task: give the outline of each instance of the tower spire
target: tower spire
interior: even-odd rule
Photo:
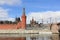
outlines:
[[[23,8],[23,15],[25,15],[25,8]]]

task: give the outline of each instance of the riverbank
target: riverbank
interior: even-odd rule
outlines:
[[[14,30],[0,30],[0,33],[13,33],[11,34],[16,33],[23,33],[34,34],[51,34],[53,33],[49,30],[28,30],[20,29],[16,29]]]
[[[1,33],[5,34],[3,33],[8,34],[59,34],[59,32],[53,32],[50,30],[30,30],[18,29],[8,30],[10,29],[6,30],[0,30],[0,35]]]

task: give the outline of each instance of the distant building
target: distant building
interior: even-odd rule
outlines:
[[[42,23],[39,23],[32,18],[32,20],[30,22],[30,26],[33,27],[41,27],[46,26]]]
[[[31,27],[39,27],[40,26],[32,17],[32,20],[30,22]]]

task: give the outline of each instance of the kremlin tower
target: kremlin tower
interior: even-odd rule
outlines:
[[[26,17],[25,12],[25,8],[23,8],[23,12],[21,18],[22,20],[18,22],[17,27],[17,29],[25,29],[26,27]]]
[[[21,24],[21,29],[25,29],[26,27],[26,17],[25,12],[25,8],[23,8],[23,13],[21,19],[22,19]]]

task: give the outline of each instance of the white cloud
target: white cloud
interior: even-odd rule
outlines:
[[[53,18],[51,20],[53,21],[51,22],[56,22],[56,21],[60,22],[60,17],[59,19],[60,15],[60,11],[46,11],[44,12],[31,12],[28,14],[27,15],[27,23],[29,23],[32,18],[33,17],[36,21],[41,22],[41,19],[43,19],[45,24],[46,23],[48,22],[46,21],[50,22],[50,18]],[[57,18],[56,20],[54,19]]]
[[[8,12],[7,11],[9,10],[6,10],[0,7],[0,18],[4,17],[8,17]]]
[[[5,5],[3,4],[12,5],[17,5],[21,4],[21,0],[0,0],[0,5]]]
[[[5,20],[14,21],[16,19],[9,17],[8,13],[8,9],[4,9],[0,7],[0,20]]]

